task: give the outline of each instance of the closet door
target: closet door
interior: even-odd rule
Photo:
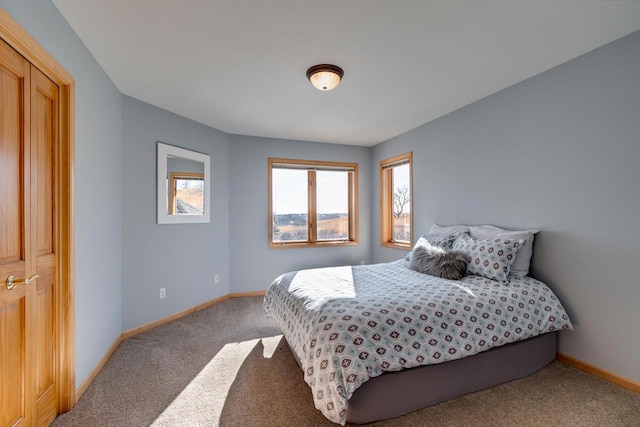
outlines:
[[[57,306],[55,227],[56,222],[55,177],[55,145],[57,140],[58,88],[39,71],[6,44],[0,40],[0,397],[0,425],[49,425],[58,413],[58,381],[56,377],[58,359]]]
[[[31,113],[30,128],[31,146],[30,150],[31,184],[31,246],[30,251],[38,278],[35,284],[31,283],[32,299],[32,308],[30,319],[32,330],[30,346],[33,350],[31,372],[35,389],[35,410],[37,417],[37,425],[49,425],[58,414],[58,383],[56,366],[59,362],[57,327],[59,316],[57,312],[59,294],[56,279],[57,254],[55,230],[57,221],[55,196],[56,178],[55,166],[57,162],[55,156],[58,139],[58,87],[36,68],[31,65]]]

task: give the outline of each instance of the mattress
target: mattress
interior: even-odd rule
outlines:
[[[470,275],[459,281],[452,281],[416,272],[407,268],[402,260],[391,263],[306,270],[287,273],[274,280],[265,296],[264,311],[277,322],[302,366],[305,380],[312,389],[315,406],[330,420],[343,425],[346,421],[347,403],[356,389],[367,381],[384,373],[425,365],[433,365],[470,356],[487,350],[549,332],[572,328],[567,314],[556,296],[544,283],[528,277],[509,277],[509,283],[503,284],[477,276]]]

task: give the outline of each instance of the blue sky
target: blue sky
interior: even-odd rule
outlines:
[[[273,211],[279,214],[294,213],[307,213],[308,209],[307,194],[307,170],[274,169],[272,174],[273,194]],[[348,213],[348,177],[346,172],[338,171],[316,171],[317,186],[316,191],[318,213]]]
[[[308,209],[307,192],[307,170],[273,169],[272,173],[273,197],[273,211],[278,214],[299,213],[307,213]],[[347,173],[339,171],[316,171],[318,213],[347,213],[348,207]],[[405,165],[394,168],[394,188],[409,186],[409,165]]]

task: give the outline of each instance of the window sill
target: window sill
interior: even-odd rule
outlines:
[[[409,251],[413,248],[410,243],[387,242],[381,242],[381,246],[391,248]]]
[[[305,248],[332,247],[353,246],[358,245],[358,241],[352,240],[347,241],[332,241],[311,243],[307,242],[295,243],[270,243],[269,246],[270,249],[282,249]]]

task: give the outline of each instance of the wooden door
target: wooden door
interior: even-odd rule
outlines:
[[[0,375],[0,426],[26,425],[49,425],[58,413],[59,320],[58,287],[56,282],[58,261],[56,245],[56,155],[59,89],[53,82],[5,43],[0,40]],[[40,276],[27,284],[19,284],[10,291],[4,282],[10,274],[21,280],[36,274]]]

